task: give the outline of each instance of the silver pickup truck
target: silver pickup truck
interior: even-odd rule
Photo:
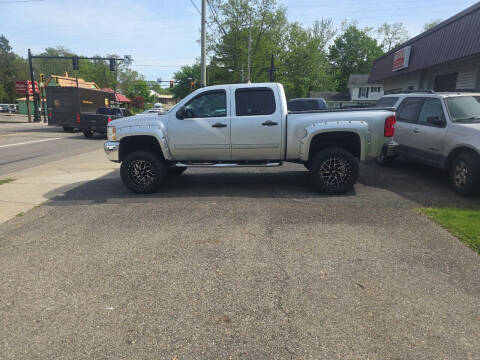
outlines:
[[[121,177],[126,187],[137,193],[151,193],[158,190],[167,175],[180,175],[189,167],[207,167],[280,166],[284,162],[302,163],[310,171],[312,182],[316,189],[326,194],[343,194],[352,188],[357,181],[359,170],[357,159],[363,162],[367,157],[376,158],[381,154],[391,156],[395,154],[397,144],[392,141],[395,128],[395,116],[392,109],[327,110],[296,112],[288,112],[283,86],[277,83],[260,83],[256,84],[236,84],[205,87],[195,91],[181,101],[167,113],[160,115],[141,115],[115,120],[109,123],[107,131],[108,140],[103,146],[110,161],[121,162]]]

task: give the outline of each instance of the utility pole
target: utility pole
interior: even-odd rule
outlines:
[[[274,74],[275,70],[274,63],[274,56],[272,53],[271,58],[271,63],[269,73],[269,80],[270,82],[274,82]]]
[[[244,83],[244,72],[243,63],[240,71],[241,75],[241,83]]]
[[[38,97],[36,93],[35,81],[32,63],[31,49],[28,49],[29,67],[32,86],[32,90],[33,94],[32,94],[34,105],[34,117],[33,122],[41,121],[39,114],[38,101]],[[28,85],[27,87],[27,93],[28,91]]]
[[[250,19],[249,34],[248,47],[247,66],[247,82],[250,82],[251,80],[251,52],[252,32],[252,15],[250,10]]]
[[[202,0],[201,11],[201,87],[206,86],[206,1],[208,0]]]

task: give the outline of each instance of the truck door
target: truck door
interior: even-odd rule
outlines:
[[[271,88],[265,87],[242,87],[232,90],[232,116],[231,120],[232,128],[231,136],[232,142],[232,160],[277,160],[281,159],[282,114],[278,95]]]
[[[176,113],[170,114],[168,125],[168,137],[170,150],[175,160],[189,160],[196,161],[201,160],[210,161],[231,159],[230,140],[230,115],[227,106],[227,92],[221,89],[202,92],[187,102],[184,106],[184,119],[179,119]]]

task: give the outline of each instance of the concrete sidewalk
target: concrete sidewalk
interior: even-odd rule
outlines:
[[[15,173],[8,174],[7,178],[16,179],[12,182],[0,185],[0,223],[5,222],[60,194],[84,183],[103,176],[107,174],[118,167],[118,165],[107,160],[101,147],[97,150],[72,157],[52,162]]]

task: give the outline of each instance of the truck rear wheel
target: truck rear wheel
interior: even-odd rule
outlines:
[[[83,131],[84,136],[87,138],[92,138],[94,134],[94,131],[92,130],[87,130]]]
[[[165,178],[167,174],[167,170],[165,164],[158,156],[151,152],[140,150],[128,154],[122,163],[120,171],[122,180],[127,188],[136,193],[143,194],[148,194],[157,191]]]
[[[332,195],[340,195],[345,193],[352,189],[358,178],[359,172],[359,168],[358,163],[354,156],[349,152],[341,148],[336,148],[332,147],[323,150],[317,153],[310,162],[310,171],[311,179],[314,185],[320,192]]]

